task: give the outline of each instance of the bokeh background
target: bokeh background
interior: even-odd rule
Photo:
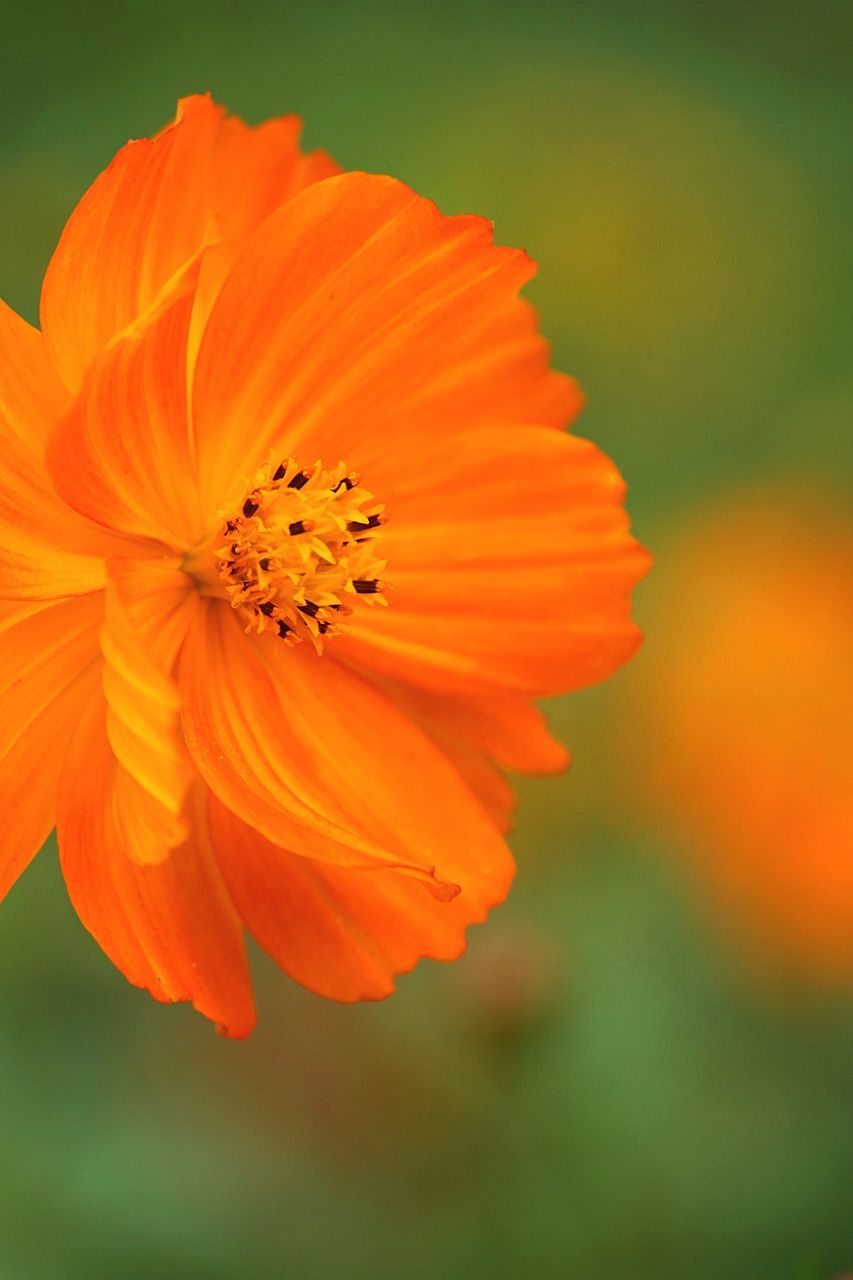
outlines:
[[[631,3],[224,2],[0,4],[0,295],[34,320],[42,270],[73,202],[120,145],[165,123],[179,94],[206,89],[251,122],[293,110],[305,116],[307,145],[328,147],[344,165],[396,174],[448,210],[488,213],[502,242],[525,246],[542,265],[531,290],[559,366],[579,376],[590,397],[580,428],[615,456],[627,479],[634,525],[659,562],[636,602],[649,642],[635,663],[611,682],[551,708],[576,761],[566,778],[522,785],[514,842],[521,869],[513,894],[455,967],[425,963],[384,1005],[344,1008],[310,997],[256,956],[261,1025],[248,1044],[224,1043],[187,1007],[163,1008],[128,986],[73,918],[50,845],[9,895],[0,920],[0,1280],[253,1280],[515,1280],[830,1280],[853,1270],[853,980],[828,983],[791,963],[756,963],[743,920],[734,923],[697,871],[702,836],[658,785],[661,673],[680,656],[665,630],[673,590],[690,593],[690,575],[675,579],[674,556],[698,523],[768,491],[836,509],[851,449],[850,240],[853,9],[845,0]]]

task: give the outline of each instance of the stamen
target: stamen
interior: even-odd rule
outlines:
[[[347,471],[343,463],[327,471],[319,463],[303,468],[292,458],[261,468],[237,512],[223,512],[223,546],[215,551],[219,572],[233,607],[240,612],[250,633],[267,631],[291,645],[308,638],[320,653],[325,639],[338,633],[338,624],[351,615],[356,597],[368,605],[385,604],[386,584],[378,577],[386,563],[376,557],[376,534],[385,521],[384,511],[354,471]]]
[[[355,520],[348,523],[347,527],[350,532],[363,532],[366,530],[375,528],[384,523],[385,519],[384,515],[379,512],[368,517],[362,522]]]

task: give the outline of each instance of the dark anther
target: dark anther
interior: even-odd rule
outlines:
[[[226,524],[225,528],[225,532],[228,534],[235,532],[237,528],[237,521],[234,519],[229,519]]]
[[[270,570],[270,566],[271,562],[269,558],[266,557],[259,560],[259,566],[263,571],[267,572]]]
[[[292,629],[286,621],[280,620],[278,624],[278,635],[283,638],[287,636],[291,631]]]
[[[293,535],[297,535],[305,532],[306,530],[305,522],[301,520],[293,522],[289,526],[289,534]]]
[[[354,579],[352,584],[357,594],[372,594],[378,592],[378,580],[374,579],[370,580]]]
[[[275,604],[271,601],[266,601],[260,604],[259,609],[265,616],[270,617],[272,616],[275,610]]]
[[[349,491],[355,487],[356,481],[349,475],[342,478],[334,488],[332,492],[338,492],[342,486]]]
[[[314,618],[319,611],[319,606],[313,602],[307,601],[305,605],[301,605],[297,606],[300,610],[302,612],[308,616]]]
[[[237,543],[231,545],[230,550],[232,556],[239,557],[241,553]]]
[[[286,472],[286,468],[285,464],[280,464],[276,470],[273,475],[273,481],[279,481],[283,479]]]
[[[321,621],[317,624],[320,635],[325,635],[329,629],[332,623],[325,621]]]
[[[300,489],[305,485],[310,477],[308,472],[300,471],[292,477],[288,484],[288,487]]]
[[[247,498],[243,505],[242,511],[244,516],[248,518],[253,516],[256,512],[258,510],[259,504],[250,498]]]
[[[347,528],[349,532],[362,532],[371,529],[377,528],[380,524],[384,523],[384,516],[381,514],[374,514],[369,517],[366,522],[362,522],[352,521],[348,523]]]

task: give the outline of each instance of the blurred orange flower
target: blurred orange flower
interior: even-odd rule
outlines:
[[[255,1021],[243,926],[298,982],[337,1000],[379,999],[419,957],[455,958],[467,928],[507,894],[513,865],[503,839],[512,800],[501,769],[554,772],[566,762],[529,699],[600,681],[634,652],[639,636],[629,617],[629,595],[647,560],[627,532],[619,475],[594,446],[560,431],[582,403],[574,382],[552,372],[530,308],[516,296],[534,269],[526,254],[494,246],[487,221],[448,216],[392,178],[339,171],[325,154],[300,155],[294,118],[250,129],[201,96],[181,102],[176,122],[152,139],[128,143],[85,195],[67,224],[43,282],[40,331],[0,309],[0,496],[3,666],[0,889],[7,890],[55,825],[67,888],[80,918],[126,977],[162,1000],[189,1000],[229,1035],[246,1036]]]
[[[853,530],[829,514],[830,501],[812,507],[794,494],[768,491],[746,498],[701,520],[681,543],[670,569],[663,565],[656,587],[666,601],[654,617],[658,644],[650,646],[646,674],[654,745],[651,756],[657,802],[680,820],[715,891],[741,921],[744,944],[757,963],[780,963],[830,982],[853,979],[853,677],[853,597],[850,590]]]

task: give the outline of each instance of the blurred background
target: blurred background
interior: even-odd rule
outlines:
[[[636,662],[608,684],[551,707],[552,722],[576,757],[566,778],[522,784],[513,843],[521,869],[514,892],[455,967],[424,963],[384,1005],[339,1008],[304,993],[256,956],[260,1026],[248,1044],[223,1042],[187,1007],[164,1008],[128,986],[74,919],[50,844],[3,904],[0,946],[0,1280],[253,1280],[490,1280],[530,1275],[550,1280],[831,1280],[853,1271],[853,856],[844,715],[849,709],[850,600],[841,591],[853,535],[840,498],[851,460],[851,137],[853,10],[847,0],[635,3],[268,2],[0,3],[0,296],[34,320],[41,274],[73,203],[126,138],[156,131],[182,94],[206,89],[251,122],[294,110],[306,118],[305,143],[327,148],[346,166],[396,174],[450,211],[488,214],[502,242],[526,247],[541,265],[531,290],[559,366],[579,376],[590,398],[579,428],[614,456],[626,477],[635,528],[658,562],[636,605],[649,640]]]

